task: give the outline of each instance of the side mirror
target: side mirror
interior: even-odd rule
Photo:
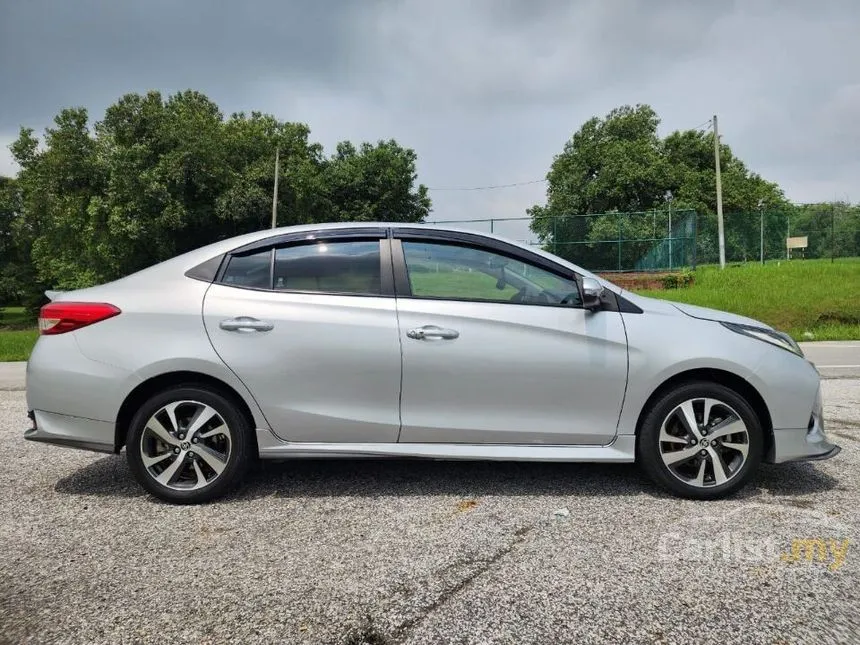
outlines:
[[[590,277],[582,277],[583,301],[583,308],[593,311],[600,309],[602,305],[602,298],[604,290],[603,286],[595,279]]]

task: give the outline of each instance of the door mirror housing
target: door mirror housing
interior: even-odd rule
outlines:
[[[593,311],[598,310],[602,307],[602,300],[604,289],[602,285],[596,279],[589,277],[582,277],[582,292],[583,308]]]

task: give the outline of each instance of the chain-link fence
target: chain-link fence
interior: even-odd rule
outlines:
[[[691,210],[664,209],[655,211],[557,216],[533,219],[528,217],[437,222],[495,234],[543,248],[590,270],[599,271],[663,271],[719,262],[718,231],[716,214],[698,214]],[[826,204],[797,206],[785,211],[759,211],[724,214],[725,249],[727,262],[745,262],[791,258],[860,257],[860,206]]]
[[[795,258],[820,259],[825,258],[856,257],[860,254],[860,207],[845,206],[838,204],[800,206],[792,210],[780,211],[759,211],[724,214],[725,256],[727,262],[744,262]],[[716,215],[708,214],[698,216],[697,255],[700,264],[719,263],[719,256],[717,220]]]
[[[696,212],[689,210],[666,210],[658,211],[570,215],[541,218],[514,218],[436,222],[427,223],[454,224],[461,227],[495,234],[542,247],[555,254],[590,270],[601,271],[651,271],[696,266]]]

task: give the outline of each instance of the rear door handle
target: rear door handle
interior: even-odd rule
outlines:
[[[433,325],[426,325],[419,328],[410,329],[407,333],[408,338],[419,340],[432,340],[437,339],[452,340],[459,337],[459,332],[455,330],[443,328]]]
[[[251,332],[263,332],[273,330],[274,324],[251,317],[243,316],[223,320],[219,323],[219,327],[226,331]]]

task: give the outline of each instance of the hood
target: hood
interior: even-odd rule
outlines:
[[[698,306],[642,296],[623,290],[623,296],[646,311],[650,311],[667,315],[676,315],[680,313],[697,319],[721,322],[728,322],[755,326],[767,329],[772,329],[770,326],[754,319],[723,311]]]
[[[670,303],[677,309],[687,315],[695,318],[720,322],[728,322],[755,326],[770,329],[770,326],[754,319],[718,310],[682,303]]]

